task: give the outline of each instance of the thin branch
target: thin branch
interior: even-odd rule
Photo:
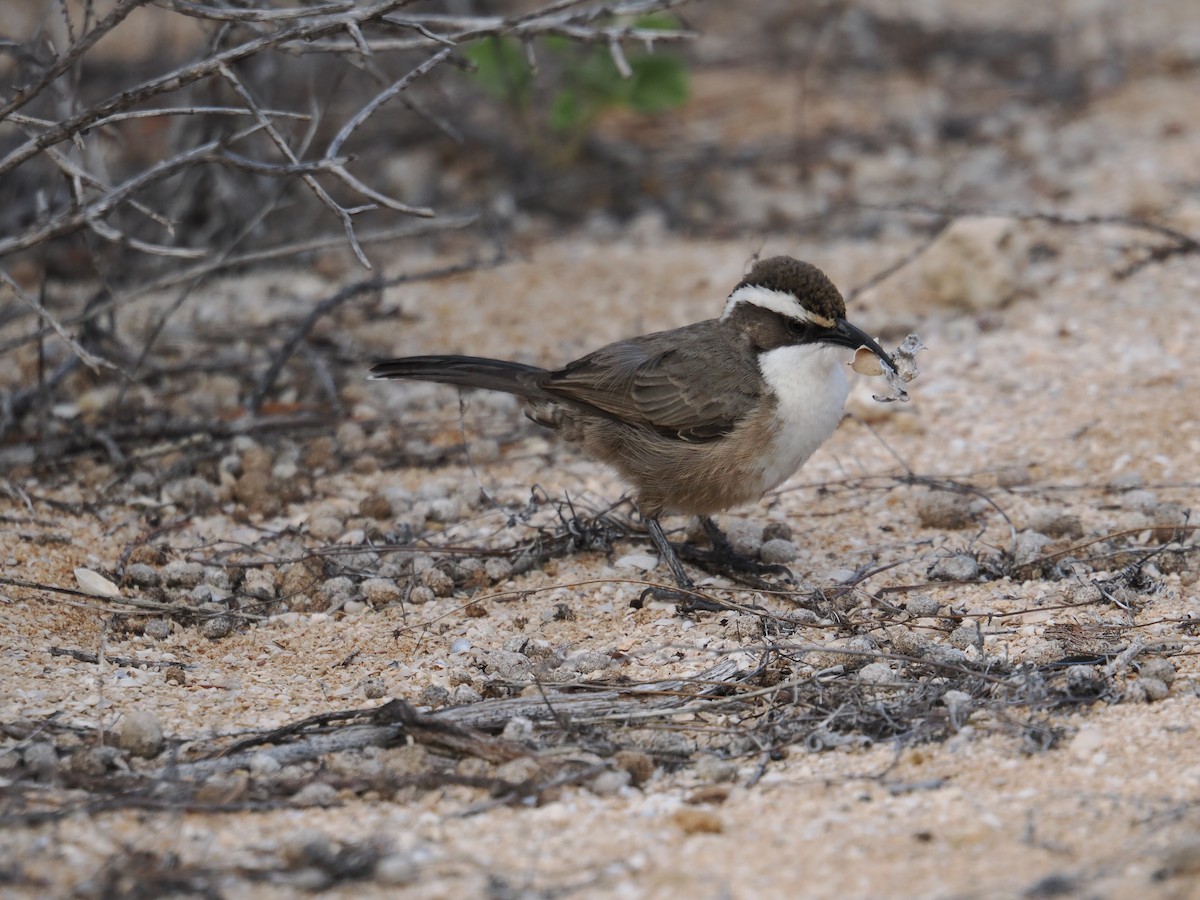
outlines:
[[[43,72],[41,77],[27,88],[19,89],[9,101],[0,107],[0,123],[37,96],[77,62],[102,38],[114,29],[137,8],[146,4],[149,0],[121,0],[109,15],[79,41],[71,46],[55,63]]]
[[[78,358],[94,372],[102,368],[117,369],[115,365],[90,353],[78,343],[43,305],[39,299],[26,292],[9,274],[5,269],[0,268],[0,280],[4,283],[25,303],[32,308],[47,325],[52,328]]]

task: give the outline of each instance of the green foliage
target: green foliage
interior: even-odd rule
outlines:
[[[476,66],[472,77],[488,92],[523,108],[527,105],[532,86],[533,74],[522,51],[521,45],[515,40],[499,38],[492,36],[464,49],[464,55]]]
[[[557,139],[550,142],[577,148],[600,114],[613,107],[624,107],[649,116],[681,106],[688,98],[690,77],[679,57],[668,53],[653,53],[634,47],[627,50],[631,77],[623,77],[606,46],[573,42],[561,37],[548,37],[537,45],[538,54],[552,67],[558,82],[549,98],[535,92],[535,78],[521,43],[515,39],[488,37],[464,49],[465,55],[476,67],[471,77],[485,90],[505,102],[523,124],[535,144],[545,143],[548,136]],[[637,28],[674,28],[676,23],[661,16],[637,21]]]

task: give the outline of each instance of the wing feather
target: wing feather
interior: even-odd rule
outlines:
[[[619,420],[688,441],[703,442],[728,434],[758,403],[760,378],[752,349],[721,334],[722,323],[712,320],[671,332],[660,332],[608,345],[540,379],[541,388],[567,401],[594,409]],[[716,368],[721,371],[727,391],[711,391],[709,379],[699,377]]]

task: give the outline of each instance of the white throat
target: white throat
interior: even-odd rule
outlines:
[[[759,367],[769,387],[777,399],[777,425],[763,471],[763,491],[770,490],[789,478],[834,431],[841,419],[849,388],[843,365],[845,350],[826,344],[803,344],[776,348],[759,355]]]

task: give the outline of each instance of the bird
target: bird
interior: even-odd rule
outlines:
[[[847,321],[844,298],[830,279],[817,267],[786,255],[758,260],[727,297],[721,316],[681,327],[618,340],[554,370],[505,360],[457,355],[424,355],[378,361],[370,369],[370,378],[424,381],[510,393],[524,400],[526,415],[593,459],[612,467],[632,487],[639,516],[678,586],[686,592],[696,586],[663,531],[660,519],[667,515],[697,516],[716,546],[721,534],[711,516],[754,501],[789,478],[837,428],[850,389],[844,367],[846,351],[866,348],[895,373],[896,365],[874,339]]]

